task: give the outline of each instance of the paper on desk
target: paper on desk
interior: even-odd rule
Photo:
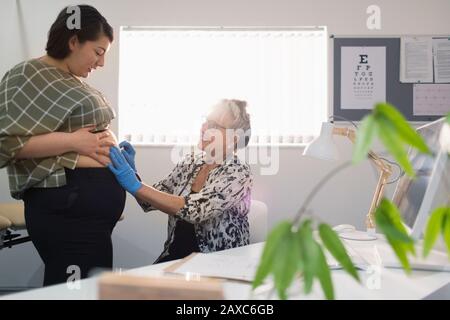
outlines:
[[[208,277],[212,277],[250,282],[252,282],[259,263],[259,258],[254,258],[242,256],[228,256],[211,253],[196,253],[182,260],[174,268],[168,267],[166,271],[182,274],[197,275]]]
[[[434,67],[435,83],[450,83],[450,41],[449,37],[444,39],[433,39],[434,63]]]
[[[400,81],[405,83],[422,82],[433,82],[433,65],[432,42],[432,37],[401,37],[400,64]]]

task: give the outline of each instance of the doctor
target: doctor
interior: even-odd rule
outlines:
[[[121,142],[122,152],[116,147],[111,147],[110,153],[111,163],[109,167],[123,188],[133,195],[145,212],[152,210],[160,210],[168,215],[168,234],[163,251],[155,263],[168,261],[182,258],[194,252],[212,252],[241,246],[249,244],[249,230],[248,215],[251,198],[252,176],[249,166],[238,159],[236,155],[237,149],[247,147],[250,137],[250,120],[246,108],[246,102],[238,100],[221,100],[212,110],[201,127],[201,135],[198,146],[202,153],[194,157],[187,155],[179,162],[168,176],[152,186],[142,183],[136,173],[134,148],[127,142]]]

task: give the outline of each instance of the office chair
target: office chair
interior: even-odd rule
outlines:
[[[24,207],[23,202],[12,202],[8,203],[0,203],[0,249],[7,247],[11,248],[13,246],[22,243],[30,241],[30,236],[19,237],[22,235],[13,233],[15,231],[22,230],[26,229],[25,222],[24,211]]]
[[[268,209],[265,203],[257,200],[251,200],[251,203],[249,212],[248,217],[250,228],[250,244],[265,241],[267,235],[268,213]]]

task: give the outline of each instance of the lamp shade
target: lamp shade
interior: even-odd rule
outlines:
[[[339,158],[337,148],[333,140],[332,136],[334,127],[332,123],[324,122],[323,121],[321,129],[320,136],[316,138],[310,143],[306,147],[304,150],[303,155],[320,159],[327,160],[336,160]]]

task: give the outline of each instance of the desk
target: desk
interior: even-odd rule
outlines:
[[[360,300],[365,299],[421,299],[450,282],[450,272],[414,271],[409,277],[400,269],[390,269],[379,267],[379,273],[360,271],[362,283],[358,283],[342,270],[333,270],[332,275],[336,299]],[[1,299],[49,299],[54,300],[63,299],[97,299],[96,277],[80,280],[80,289],[70,289],[64,284],[22,292],[1,297]],[[250,295],[250,284],[227,281],[224,286],[224,294],[227,299],[248,299]],[[259,257],[264,244],[263,242],[227,250],[216,253],[221,255],[245,257]],[[296,279],[290,293],[290,299],[324,299],[319,283],[315,281],[312,293],[306,296],[302,293]],[[128,270],[129,274],[144,275],[156,275],[161,274],[163,269],[174,262],[167,262],[159,264]],[[377,247],[386,247],[386,242],[381,237],[377,240],[368,242],[360,241],[351,241],[350,243],[354,249],[360,251],[371,252]],[[254,299],[267,299],[267,290],[252,297]]]

